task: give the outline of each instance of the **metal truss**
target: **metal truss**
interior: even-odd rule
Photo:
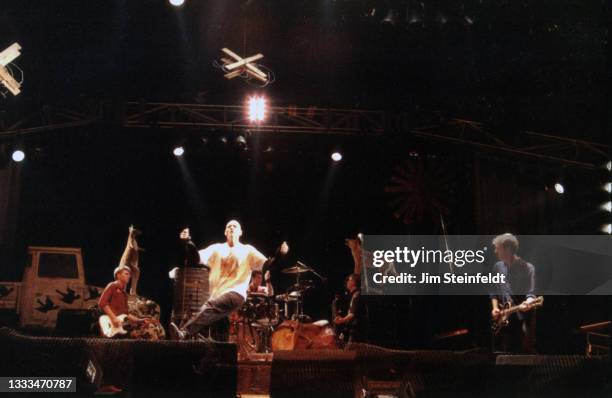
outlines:
[[[526,131],[506,136],[497,132],[493,132],[480,122],[455,118],[442,121],[436,116],[428,119],[437,121],[425,126],[416,126],[413,118],[402,112],[393,112],[289,106],[268,108],[265,123],[250,123],[247,119],[247,109],[243,106],[167,103],[130,102],[123,104],[108,102],[90,102],[82,104],[79,110],[45,106],[41,111],[11,123],[0,112],[0,139],[35,133],[101,124],[109,124],[126,128],[193,128],[241,132],[249,130],[265,133],[347,135],[354,136],[393,134],[407,134],[431,142],[441,142],[469,147],[477,151],[504,153],[508,155],[542,160],[562,164],[569,167],[588,169],[598,169],[610,159],[610,147],[603,144],[549,134]]]
[[[481,123],[468,120],[454,118],[444,123],[415,128],[406,128],[411,134],[432,141],[436,141],[472,147],[476,150],[503,153],[513,156],[518,156],[560,163],[566,166],[587,169],[599,169],[610,159],[610,147],[600,143],[529,131],[515,133],[510,137],[504,137],[498,133],[494,133],[489,130]]]
[[[334,109],[328,109],[315,107],[302,108],[294,106],[284,107],[270,107],[266,109],[266,121],[261,123],[252,123],[248,121],[246,107],[240,106],[185,104],[159,103],[141,103],[131,102],[127,104],[124,125],[128,127],[143,128],[154,127],[163,128],[188,127],[221,128],[235,131],[248,130],[263,132],[313,134],[375,135],[384,133],[385,127],[385,112],[377,111]]]
[[[100,111],[101,107],[98,105],[82,110],[54,107],[46,105],[41,109],[26,116],[13,121],[12,122],[5,112],[0,113],[0,138],[7,138],[36,133],[84,126],[93,124],[100,120]]]

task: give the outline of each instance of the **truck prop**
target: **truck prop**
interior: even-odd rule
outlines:
[[[42,331],[54,331],[58,321],[58,314],[70,312],[93,315],[97,308],[97,302],[104,288],[86,284],[81,248],[43,247],[29,247],[27,261],[21,282],[0,281],[0,309],[4,314],[15,313],[17,320],[17,326],[22,329],[38,329]],[[134,295],[129,295],[129,312],[140,317],[151,317],[159,319],[160,309],[158,304],[145,298]]]

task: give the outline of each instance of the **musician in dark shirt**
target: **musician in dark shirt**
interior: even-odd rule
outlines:
[[[343,328],[347,334],[346,338],[348,343],[360,341],[361,339],[360,329],[361,313],[360,276],[357,274],[350,274],[346,280],[346,290],[351,296],[348,310],[346,315],[344,316],[337,315],[334,320],[335,324]]]
[[[535,270],[533,265],[525,261],[517,255],[519,244],[518,240],[514,235],[507,233],[498,236],[493,239],[493,245],[497,256],[500,261],[494,265],[493,272],[505,275],[505,283],[498,284],[490,296],[492,307],[491,315],[494,320],[499,319],[504,306],[511,306],[520,305],[520,311],[510,315],[508,326],[501,330],[499,342],[495,342],[496,348],[506,352],[527,353],[535,353],[535,312],[530,310],[529,305],[535,298]]]

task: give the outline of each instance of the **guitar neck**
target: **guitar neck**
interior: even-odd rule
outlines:
[[[503,311],[504,314],[509,315],[517,312],[520,311],[521,307],[520,305],[515,305],[517,306],[512,306],[504,310]],[[541,300],[537,300],[527,305],[529,310],[539,307],[543,304]]]
[[[518,312],[520,310],[520,306],[512,306],[507,309],[503,310],[504,314],[509,315]]]

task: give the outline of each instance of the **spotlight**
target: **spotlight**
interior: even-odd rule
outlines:
[[[339,152],[334,152],[333,154],[332,152],[331,158],[333,161],[338,162],[341,160],[342,160],[342,154]]]
[[[386,23],[392,26],[395,26],[396,22],[396,15],[394,11],[395,10],[389,10],[387,14],[383,20],[382,23]]]
[[[604,184],[603,189],[608,193],[612,193],[612,182],[607,182],[609,183]]]
[[[609,171],[612,171],[612,161],[608,161],[606,165],[606,169]]]
[[[564,192],[564,186],[560,183],[555,183],[554,187],[556,192],[559,194],[563,194]]]
[[[468,16],[464,16],[464,19],[467,25],[473,25],[474,22],[472,18]]]
[[[242,145],[246,145],[247,143],[245,137],[241,135],[238,135],[235,140],[237,144]]]
[[[612,224],[606,224],[602,226],[601,231],[607,234],[612,234]]]
[[[25,154],[23,151],[19,150],[15,150],[12,154],[12,157],[13,161],[18,162],[20,162],[24,160],[25,158]]]
[[[219,139],[222,144],[226,144],[228,141],[226,137],[225,136],[221,136]]]
[[[604,210],[608,212],[612,212],[612,201],[609,201],[605,203],[601,206],[602,211],[603,210]]]
[[[247,150],[247,143],[246,139],[243,135],[239,135],[235,138],[235,142],[238,148],[243,150]]]
[[[182,146],[178,146],[174,148],[173,153],[176,157],[181,157],[184,153],[184,148]]]
[[[266,105],[266,101],[264,97],[259,96],[255,96],[248,99],[248,116],[250,122],[262,122],[265,117]]]
[[[411,17],[408,22],[410,24],[417,24],[421,22],[420,18],[417,16],[415,15]]]
[[[169,0],[169,2],[172,6],[177,7],[179,7],[183,5],[185,0]]]

